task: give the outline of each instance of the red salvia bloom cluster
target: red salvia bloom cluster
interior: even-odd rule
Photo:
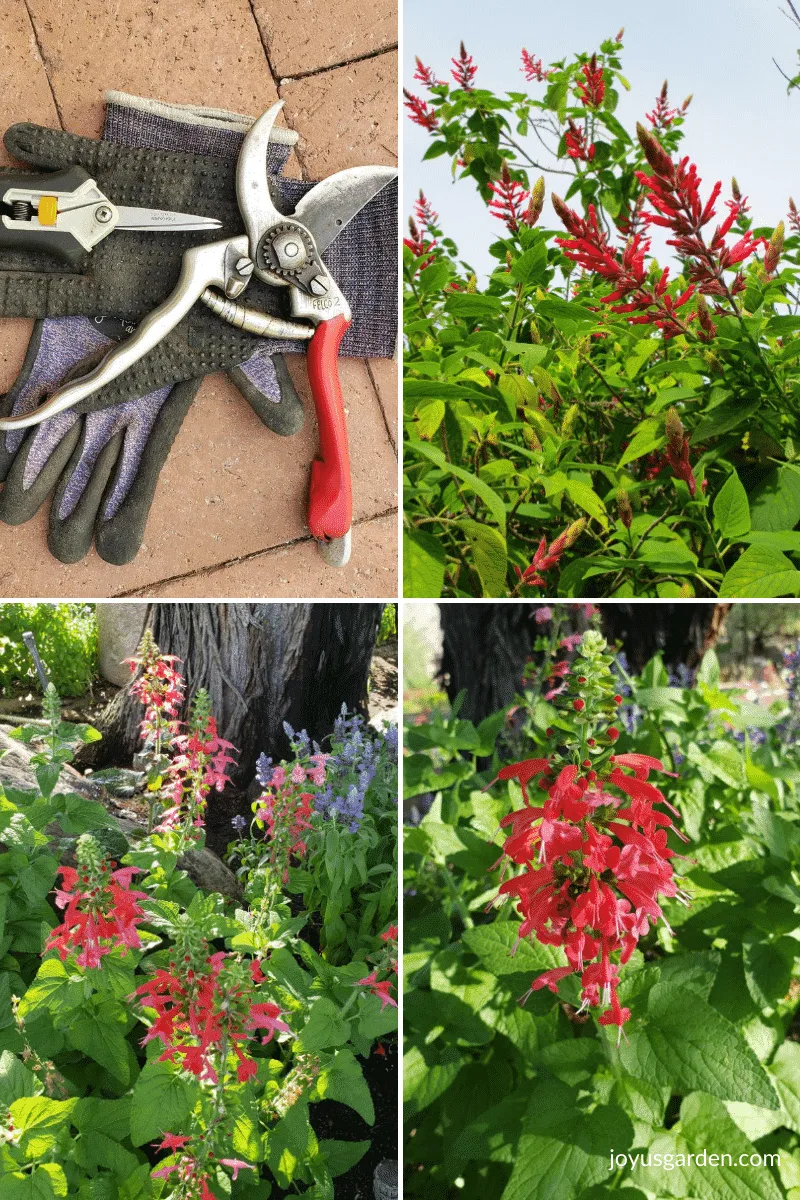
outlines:
[[[661,131],[669,128],[676,118],[684,112],[688,102],[680,109],[670,107],[668,97],[668,81],[665,80],[652,112],[646,114],[646,118],[653,125],[655,129]]]
[[[404,88],[403,93],[405,98],[404,105],[409,111],[410,118],[412,122],[428,130],[432,131],[438,127],[438,120],[434,112],[427,102],[416,96]]]
[[[601,106],[605,97],[605,84],[603,68],[598,65],[596,54],[592,54],[592,59],[581,68],[584,79],[578,83],[578,89],[582,103],[588,108],[596,109]]]
[[[510,232],[516,233],[525,217],[530,195],[517,180],[512,179],[507,164],[504,160],[502,167],[500,181],[488,185],[494,196],[489,205],[490,212],[505,223]]]
[[[544,573],[558,566],[562,553],[573,544],[587,523],[584,517],[571,525],[548,546],[547,539],[543,537],[529,565],[524,572],[515,566],[515,571],[519,580],[518,586],[547,587],[546,581],[543,577]]]
[[[800,215],[792,198],[790,196],[788,204],[788,219],[791,227],[795,233],[800,233]]]
[[[420,231],[413,218],[409,218],[409,225],[410,237],[404,238],[403,243],[414,255],[419,261],[416,265],[416,269],[420,271],[433,262],[435,256],[430,253],[437,245],[436,239],[425,240],[424,234]]]
[[[174,946],[168,969],[159,968],[152,978],[137,988],[135,994],[142,1007],[156,1011],[156,1018],[142,1042],[142,1046],[157,1038],[165,1048],[159,1059],[178,1062],[181,1068],[216,1085],[227,1069],[227,1056],[232,1053],[237,1059],[236,1075],[241,1084],[257,1073],[257,1063],[247,1052],[248,1044],[260,1030],[269,1030],[261,1040],[266,1045],[277,1030],[290,1032],[289,1026],[281,1019],[281,1009],[272,1002],[253,1000],[253,988],[266,980],[257,961],[246,963],[222,950],[210,955],[204,938],[195,945],[185,939]]]
[[[418,198],[414,203],[414,213],[416,220],[421,228],[426,230],[437,223],[439,214],[435,211],[422,190],[420,190]]]
[[[451,73],[457,85],[465,90],[472,90],[472,83],[477,72],[477,68],[471,56],[467,53],[463,40],[460,44],[459,57],[450,59],[453,65]]]
[[[621,697],[615,693],[604,639],[592,630],[583,635],[570,686],[570,706],[577,729],[569,763],[555,753],[503,767],[496,779],[515,779],[521,787],[525,806],[502,819],[501,826],[508,830],[501,861],[521,866],[521,873],[501,884],[500,897],[513,897],[522,920],[518,938],[535,937],[540,943],[563,947],[568,965],[549,970],[533,981],[530,991],[546,987],[556,994],[560,980],[576,972],[581,974],[581,1009],[599,1005],[608,1006],[599,1019],[601,1024],[623,1026],[631,1012],[619,1002],[620,966],[626,963],[651,924],[664,919],[660,897],[685,898],[675,882],[667,836],[674,822],[656,806],[664,806],[679,815],[649,778],[651,771],[665,772],[661,761],[648,755],[612,753],[619,731],[612,722]],[[529,789],[535,779],[546,797],[540,805],[532,804]]]
[[[132,879],[142,869],[134,866],[114,869],[115,864],[106,860],[96,841],[87,833],[78,839],[76,846],[76,868],[60,866],[61,886],[55,890],[55,903],[64,913],[63,922],[49,934],[45,950],[56,949],[62,961],[77,950],[76,963],[83,968],[98,968],[102,958],[118,946],[124,955],[128,948],[139,948],[141,944],[137,927],[146,917],[138,901],[148,899],[145,893],[130,890]]]
[[[637,172],[637,178],[648,191],[647,201],[657,211],[645,214],[646,223],[669,229],[675,236],[666,242],[675,248],[682,257],[689,260],[688,275],[703,294],[732,298],[745,287],[744,278],[739,270],[730,286],[724,281],[723,272],[736,267],[752,255],[765,240],[755,237],[748,231],[732,246],[727,246],[726,239],[738,217],[745,211],[745,200],[738,198],[726,202],[729,214],[716,228],[708,245],[700,232],[716,215],[716,204],[721,191],[721,182],[716,182],[705,205],[700,197],[699,189],[701,181],[696,166],[685,157],[675,164],[654,136],[641,125],[636,125],[639,141],[653,173]]]
[[[649,282],[645,259],[651,241],[638,233],[629,238],[621,252],[608,244],[608,236],[600,226],[594,205],[588,205],[588,217],[584,220],[558,196],[553,194],[553,206],[572,237],[555,239],[567,256],[585,270],[599,274],[614,284],[613,290],[601,299],[616,313],[631,314],[627,319],[632,323],[651,323],[662,329],[666,337],[670,337],[686,328],[676,317],[676,311],[689,301],[695,290],[692,284],[674,300],[666,291],[669,280],[669,271],[666,267],[657,282]]]
[[[564,134],[566,150],[569,157],[583,161],[592,162],[595,156],[595,144],[588,144],[585,133],[570,119],[568,123],[568,127]]]
[[[530,82],[543,82],[549,79],[554,72],[545,70],[543,66],[542,60],[531,55],[524,47],[521,52],[522,65],[521,69],[524,74],[526,79]]]
[[[289,867],[292,857],[303,857],[308,849],[303,835],[311,828],[313,794],[305,792],[289,779],[278,786],[268,787],[256,803],[255,812],[256,819],[265,825],[270,845],[270,865],[285,884],[288,880]]]
[[[377,962],[376,968],[367,976],[357,981],[353,986],[365,988],[380,999],[382,1012],[387,1005],[397,1007],[397,1002],[391,995],[391,989],[394,982],[390,979],[378,980],[378,975],[384,971],[397,975],[397,948],[398,929],[397,925],[392,925],[380,935],[384,947],[380,955],[370,957]]]
[[[434,86],[439,82],[436,78],[433,69],[424,65],[419,57],[415,56],[416,69],[413,78],[417,81],[428,87]]]
[[[209,1185],[209,1173],[217,1162],[232,1169],[234,1182],[238,1177],[239,1170],[257,1170],[254,1166],[242,1160],[222,1157],[217,1159],[210,1150],[206,1141],[181,1135],[167,1134],[157,1146],[156,1150],[168,1150],[171,1156],[170,1160],[151,1173],[153,1178],[169,1179],[172,1187],[171,1200],[217,1200]]]
[[[235,761],[226,751],[234,749],[232,743],[219,737],[215,718],[210,713],[207,693],[200,691],[196,696],[189,722],[188,732],[173,739],[172,745],[178,752],[168,768],[172,806],[164,812],[157,830],[161,832],[178,829],[186,833],[203,828],[207,797],[212,790],[222,791],[228,782],[227,767]]]
[[[179,724],[177,719],[184,697],[184,680],[174,665],[180,661],[175,655],[162,654],[154,640],[151,631],[146,629],[136,656],[125,660],[134,676],[138,670],[142,673],[130,683],[130,691],[146,709],[140,726],[144,740],[152,739],[159,755],[164,742],[178,732]]]

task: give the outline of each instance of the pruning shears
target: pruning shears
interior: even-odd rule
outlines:
[[[352,320],[349,305],[320,256],[365,205],[397,176],[395,168],[368,166],[345,169],[318,183],[300,199],[290,217],[278,211],[270,194],[266,163],[269,135],[283,103],[278,101],[255,122],[246,135],[237,160],[236,181],[237,202],[247,233],[185,251],[179,281],[170,296],[145,317],[131,336],[111,349],[94,370],[54,392],[38,409],[24,415],[0,419],[0,430],[32,426],[74,406],[119,376],[161,342],[199,300],[230,324],[262,336],[308,340],[309,377],[319,430],[320,456],[312,463],[308,524],[324,558],[332,565],[344,565],[349,559],[352,516],[352,493],[346,424],[338,367],[339,346]],[[253,275],[269,285],[290,288],[290,320],[282,319],[238,302]],[[116,209],[102,197],[112,212],[121,214],[115,228],[153,228],[122,224],[129,210]],[[51,250],[58,256],[67,254],[63,240]],[[208,228],[205,218],[193,218],[203,225],[171,228]],[[41,234],[34,248],[48,250]],[[78,236],[74,223],[66,233]]]

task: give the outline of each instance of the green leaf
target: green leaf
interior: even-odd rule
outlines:
[[[505,537],[493,527],[470,520],[461,520],[458,526],[464,530],[472,555],[473,564],[481,582],[482,594],[486,597],[500,597],[506,595],[507,547]]]
[[[800,1044],[786,1040],[779,1048],[768,1070],[772,1078],[787,1117],[786,1125],[800,1135]]]
[[[59,1001],[70,984],[70,977],[66,967],[58,958],[45,959],[41,965],[36,976],[22,999],[19,1012],[24,1018],[41,1009],[52,1008],[56,1009],[61,1006],[57,1003],[51,1005],[51,1001]]]
[[[344,1103],[358,1113],[367,1124],[372,1125],[375,1119],[374,1106],[369,1088],[364,1078],[362,1068],[350,1049],[345,1048],[338,1051],[332,1063],[322,1069],[315,1084],[312,1100],[330,1099]]]
[[[628,352],[625,359],[625,373],[628,380],[632,380],[644,364],[662,345],[661,339],[643,338],[637,342]]]
[[[449,472],[465,483],[484,503],[505,535],[506,515],[505,505],[501,497],[495,492],[479,477],[449,462],[439,449],[423,442],[409,441],[407,445],[407,451],[416,453],[428,459],[443,470]]]
[[[725,538],[734,539],[750,531],[750,511],[746,491],[737,474],[733,471],[714,501],[713,508],[714,526]]]
[[[8,1050],[4,1050],[0,1056],[0,1105],[8,1107],[16,1100],[25,1097],[33,1097],[37,1083],[36,1079],[32,1072],[21,1062],[19,1058]]]
[[[36,1159],[42,1157],[55,1145],[56,1133],[70,1121],[71,1115],[78,1101],[74,1099],[61,1101],[39,1096],[37,1097],[24,1097],[13,1101],[9,1108],[14,1125],[20,1134],[19,1145],[27,1159]]]
[[[625,1152],[633,1143],[633,1128],[627,1115],[617,1106],[598,1105],[590,1115],[580,1111],[577,1091],[556,1080],[535,1080],[531,1087],[531,1099],[516,1153],[511,1177],[502,1195],[502,1200],[559,1200],[580,1195],[585,1189],[608,1179],[610,1151]]]
[[[337,1007],[334,1002],[326,997],[319,997],[311,1007],[308,1020],[298,1038],[304,1051],[319,1051],[328,1048],[342,1046],[349,1038],[349,1025],[340,1015]]]
[[[793,530],[800,520],[800,469],[790,464],[785,464],[772,471],[752,493],[750,505],[753,530],[778,532]]]
[[[628,1032],[630,1045],[622,1044],[620,1050],[621,1063],[636,1076],[660,1085],[671,1084],[680,1091],[702,1090],[723,1100],[741,1101],[771,1109],[778,1107],[779,1102],[768,1076],[750,1047],[735,1027],[693,990],[667,983],[659,983],[649,991],[646,1020],[634,1024]]]
[[[608,529],[608,522],[604,503],[592,488],[579,480],[567,479],[566,488],[567,494],[574,503],[591,517],[597,520],[603,529]]]
[[[107,1069],[115,1077],[126,1085],[130,1077],[128,1044],[124,1036],[126,1018],[124,1010],[113,1001],[106,1001],[99,1009],[83,1012],[74,1019],[68,1030],[73,1046]]]
[[[489,318],[499,315],[503,302],[500,297],[492,295],[468,293],[455,293],[448,296],[445,305],[447,312],[452,316],[472,321]]]
[[[664,423],[658,418],[646,418],[638,425],[637,430],[623,454],[618,464],[619,470],[630,462],[662,446],[665,442]]]
[[[404,1056],[403,1067],[403,1093],[408,1115],[413,1116],[427,1108],[449,1088],[467,1060],[456,1047],[448,1046],[440,1051],[431,1046],[422,1047],[412,1046]]]
[[[772,1008],[787,995],[792,977],[795,958],[800,951],[800,945],[793,937],[783,936],[771,942],[764,940],[764,934],[758,932],[746,936],[743,943],[743,954],[746,984],[754,1002],[761,1008]]]
[[[404,530],[403,569],[403,579],[404,597],[426,597],[435,598],[440,596],[443,588],[446,563],[446,554],[439,540],[429,533],[413,530]]]
[[[280,1186],[286,1190],[297,1176],[302,1177],[311,1159],[318,1153],[317,1139],[309,1123],[307,1101],[301,1097],[267,1134],[267,1161]]]
[[[469,949],[478,956],[483,967],[492,974],[498,976],[526,973],[540,973],[553,967],[566,965],[566,958],[554,947],[522,940],[514,951],[519,925],[514,921],[496,921],[487,925],[477,926],[464,932],[462,939]]]
[[[785,555],[766,546],[750,546],[726,573],[720,585],[719,594],[720,598],[770,598],[800,594],[800,573]]]
[[[452,267],[445,258],[432,263],[421,271],[417,278],[417,286],[423,295],[429,295],[441,291],[452,275]]]
[[[327,1163],[331,1176],[335,1178],[340,1175],[344,1174],[360,1161],[371,1145],[370,1141],[345,1141],[330,1139],[324,1139],[319,1141],[319,1148]]]
[[[547,267],[547,244],[542,240],[530,249],[521,254],[512,264],[510,274],[515,281],[524,285],[528,285],[545,282]]]
[[[543,316],[552,321],[556,328],[567,336],[595,328],[603,318],[574,301],[565,301],[556,297],[549,296],[548,298],[539,302],[536,307],[536,313]]]
[[[429,402],[418,407],[413,421],[415,436],[424,440],[430,440],[435,434],[444,418],[446,409],[445,402],[440,399],[434,399]]]
[[[131,1141],[136,1146],[141,1146],[167,1132],[182,1133],[200,1096],[200,1085],[178,1071],[168,1063],[150,1062],[142,1070],[133,1089],[130,1128]]]

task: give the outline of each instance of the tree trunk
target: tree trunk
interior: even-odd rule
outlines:
[[[620,641],[632,671],[638,673],[656,653],[660,653],[667,668],[683,664],[691,668],[697,667],[705,652],[714,646],[721,632],[730,604],[694,604],[682,602],[651,604],[611,604],[602,606],[603,618],[603,631],[610,641]]]
[[[154,603],[147,605],[145,620],[162,652],[177,655],[187,682],[187,699],[204,687],[209,693],[221,736],[235,744],[239,755],[232,777],[235,786],[243,791],[253,779],[257,757],[263,752],[277,760],[289,753],[289,743],[283,728],[284,720],[296,729],[304,728],[318,741],[330,734],[342,704],[365,715],[370,661],[376,640],[382,606],[378,604],[267,603],[259,604],[176,604]],[[129,760],[140,744],[141,706],[126,688],[115,697],[100,722],[104,740],[93,745],[92,765],[99,766]]]
[[[476,723],[514,700],[526,662],[532,657],[537,628],[532,615],[542,605],[514,604],[484,604],[452,602],[440,604],[443,645],[441,672],[451,702],[463,688],[467,692],[460,714]],[[611,643],[619,641],[633,671],[638,673],[655,653],[661,652],[668,668],[683,662],[692,668],[698,664],[704,652],[716,643],[730,604],[605,604],[600,606],[603,632]],[[569,605],[574,614],[571,628],[581,632],[587,624],[583,605]]]

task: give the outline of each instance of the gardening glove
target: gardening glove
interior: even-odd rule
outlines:
[[[223,227],[214,231],[185,233],[115,231],[86,256],[80,271],[70,271],[35,252],[4,250],[0,256],[0,316],[93,316],[100,313],[137,322],[167,296],[176,285],[185,248],[242,234],[244,230],[235,195],[235,159],[99,142],[28,124],[13,126],[4,137],[10,154],[36,169],[61,169],[80,164],[116,204],[189,211],[219,219]],[[353,310],[353,322],[343,341],[341,353],[358,357],[390,357],[395,346],[397,267],[397,186],[391,183],[363,208],[321,256]],[[258,336],[230,326],[199,303],[148,355],[78,406],[78,411],[88,411],[140,397],[168,385],[241,364],[264,344]],[[248,289],[248,306],[283,316],[287,289],[273,289],[255,278]],[[276,179],[274,203],[289,214],[314,183]],[[283,339],[272,342],[272,351],[305,352],[305,344]]]
[[[157,389],[138,399],[121,401],[103,410],[79,417],[75,411],[64,412],[29,431],[9,431],[0,445],[0,478],[8,478],[0,499],[0,518],[15,524],[31,518],[58,480],[51,511],[49,545],[55,556],[69,563],[87,554],[94,534],[99,554],[109,562],[121,564],[134,557],[140,545],[160,469],[198,387],[198,379]],[[105,138],[162,149],[189,144],[194,151],[235,158],[250,120],[231,114],[157,103],[110,92],[106,112]],[[76,317],[38,322],[21,374],[0,411],[28,411],[71,374],[82,375],[94,365],[90,356],[102,357],[112,338],[129,335],[132,327],[114,319]],[[264,423],[281,434],[294,433],[302,424],[302,408],[281,356],[269,357],[274,341],[258,338],[259,353],[229,373]],[[296,135],[284,130],[270,147],[268,170],[281,170]]]

